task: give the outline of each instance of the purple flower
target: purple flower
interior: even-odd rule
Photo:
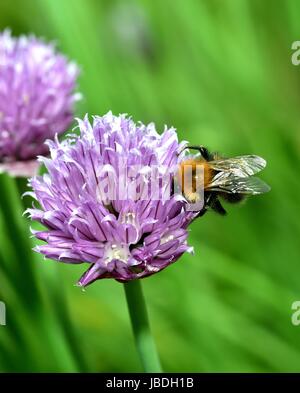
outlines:
[[[48,170],[48,174],[30,179],[34,192],[30,194],[39,202],[40,208],[27,209],[31,218],[43,224],[47,229],[43,231],[34,231],[35,236],[46,243],[35,248],[36,251],[58,261],[78,264],[84,262],[89,263],[90,267],[79,280],[79,285],[85,286],[100,278],[113,278],[122,282],[151,275],[165,268],[176,261],[184,252],[193,250],[187,244],[187,226],[196,214],[185,210],[186,201],[171,191],[172,171],[168,172],[168,168],[178,167],[178,153],[184,145],[179,143],[175,129],[167,129],[160,135],[156,132],[154,124],[145,125],[135,123],[125,115],[115,116],[110,112],[102,117],[95,116],[91,125],[87,116],[82,120],[78,120],[79,136],[71,135],[64,141],[48,141],[52,158],[40,158]]]
[[[73,104],[80,96],[74,93],[78,70],[76,65],[57,52],[52,44],[47,44],[34,36],[13,38],[9,30],[0,33],[0,172],[7,171],[14,175],[31,176],[36,167],[35,160],[37,155],[48,154],[48,149],[44,143],[46,139],[53,138],[56,133],[60,134],[68,129],[73,117]]]

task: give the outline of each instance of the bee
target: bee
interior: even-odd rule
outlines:
[[[230,203],[238,203],[245,199],[247,196],[261,194],[269,191],[270,187],[258,177],[252,176],[261,171],[266,165],[266,161],[261,157],[254,155],[246,155],[230,158],[224,158],[215,153],[210,153],[207,148],[200,146],[188,146],[184,148],[196,150],[200,153],[200,156],[192,156],[182,160],[179,169],[179,181],[183,195],[190,204],[199,201],[200,195],[196,188],[196,169],[197,165],[201,164],[203,168],[204,202],[203,207],[197,216],[202,216],[209,208],[220,214],[225,216],[226,212],[220,201],[220,198]],[[184,180],[185,169],[188,165],[192,172],[190,185],[186,188]]]

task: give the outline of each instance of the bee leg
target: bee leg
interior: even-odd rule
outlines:
[[[216,199],[212,201],[210,205],[211,209],[218,213],[218,214],[223,215],[223,216],[227,214],[226,210],[223,207],[221,203],[217,197]]]
[[[226,215],[227,212],[226,211],[221,204],[216,193],[210,193],[207,198],[205,203],[205,207],[207,210],[207,207],[213,210],[217,213],[221,215]]]
[[[201,145],[199,146],[191,146],[187,145],[189,146],[185,146],[182,151],[186,150],[187,149],[191,149],[199,151],[201,155],[206,161],[210,161],[212,157],[208,150],[208,149]]]
[[[207,161],[209,161],[211,158],[211,156],[207,148],[201,145],[199,146],[188,146],[185,148],[192,149],[199,151],[202,157]]]
[[[210,209],[214,210],[217,213],[223,216],[227,214],[226,210],[223,207],[221,203],[218,198],[218,195],[214,193],[210,193],[205,199],[205,205],[195,218],[201,217]]]
[[[214,197],[214,195],[210,193],[209,194],[205,196],[205,201],[204,206],[200,211],[197,216],[198,217],[202,217],[207,211],[210,206],[211,201]]]
[[[198,213],[197,217],[202,217],[207,211],[207,207],[205,207]]]

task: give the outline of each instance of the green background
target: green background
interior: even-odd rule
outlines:
[[[85,98],[78,106],[77,114],[129,113],[136,120],[156,123],[159,130],[166,124],[177,128],[180,139],[207,146],[228,156],[252,153],[265,157],[269,164],[261,177],[273,187],[269,194],[249,199],[242,207],[228,206],[229,215],[224,218],[210,212],[191,226],[189,242],[195,249],[195,256],[184,255],[176,264],[142,282],[150,315],[152,328],[165,371],[232,371],[245,372],[300,371],[300,328],[291,323],[291,304],[300,298],[300,185],[299,181],[300,129],[300,68],[291,64],[292,42],[300,39],[300,1],[188,0],[109,1],[95,0],[0,0],[0,29],[10,27],[15,35],[31,32],[48,40],[56,40],[59,49],[77,62],[82,70],[78,85]],[[0,214],[0,299],[7,305],[7,326],[0,326],[0,371],[141,371],[134,344],[122,285],[112,280],[97,281],[84,292],[73,285],[87,266],[66,265],[47,260],[36,254],[22,251],[22,243],[26,246],[29,224],[20,218],[21,207],[11,180],[2,175],[1,191],[10,189],[12,210]],[[24,237],[17,238],[5,217],[13,214],[24,232]]]

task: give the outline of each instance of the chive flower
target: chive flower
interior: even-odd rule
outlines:
[[[78,68],[73,62],[69,62],[66,57],[56,51],[55,46],[33,36],[21,36],[17,38],[13,37],[8,29],[0,34],[0,172],[8,172],[13,175],[20,176],[31,176],[37,168],[36,157],[48,153],[48,149],[44,142],[67,129],[73,118],[73,110],[74,102],[80,97],[74,91],[78,74]]]
[[[166,128],[162,134],[158,134],[153,123],[146,125],[141,123],[135,124],[133,120],[125,115],[115,116],[110,112],[102,117],[94,116],[92,124],[87,117],[78,120],[79,135],[70,135],[62,143],[57,139],[46,142],[50,149],[50,158],[40,157],[49,173],[31,179],[30,183],[33,189],[32,195],[37,201],[40,207],[26,210],[30,217],[44,225],[46,230],[33,232],[37,239],[43,240],[46,244],[36,246],[35,250],[47,257],[61,262],[77,264],[86,263],[90,266],[77,283],[84,287],[98,279],[111,278],[124,282],[148,276],[160,271],[176,261],[185,252],[191,252],[192,248],[187,245],[187,227],[196,214],[185,209],[186,201],[172,191],[172,174],[168,169],[178,166],[178,154],[184,143],[179,144],[176,131],[172,128]]]

